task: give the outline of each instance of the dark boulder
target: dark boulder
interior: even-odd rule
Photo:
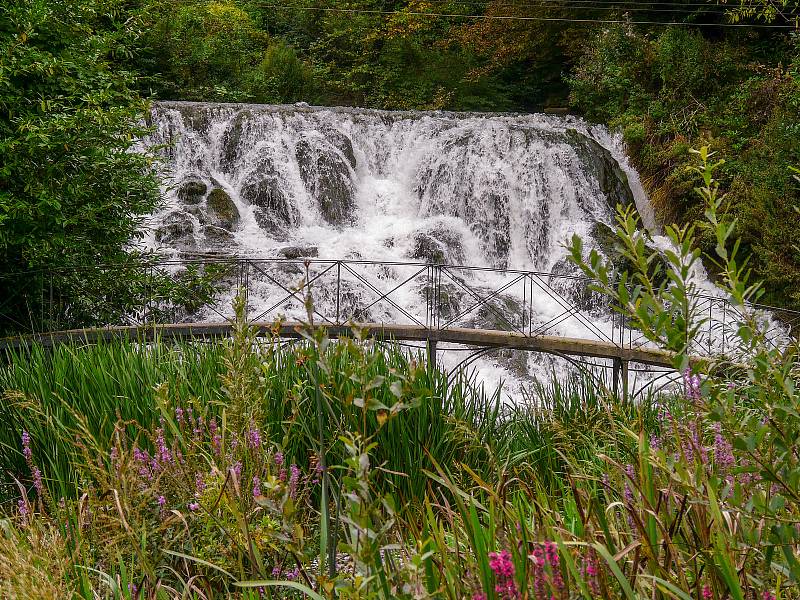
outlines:
[[[277,252],[278,256],[289,259],[306,258],[318,257],[319,253],[318,247],[314,246],[288,246],[279,249]]]
[[[162,244],[174,246],[183,249],[189,249],[193,248],[195,244],[194,237],[194,226],[191,217],[187,214],[181,211],[174,211],[165,216],[161,225],[156,229],[155,236],[156,241]]]
[[[316,202],[325,221],[332,225],[339,226],[353,221],[355,204],[354,187],[351,177],[351,167],[347,160],[329,144],[317,139],[303,138],[296,145],[296,154],[301,176],[307,191]]]
[[[594,140],[572,129],[567,129],[566,134],[579,156],[585,168],[593,174],[607,200],[609,207],[613,212],[618,204],[628,206],[634,202],[634,197],[629,185],[627,176],[610,152]]]
[[[421,232],[414,235],[411,253],[411,258],[434,264],[463,264],[465,258],[461,238],[457,233],[440,226],[428,232]]]
[[[228,246],[234,243],[234,237],[232,233],[226,229],[212,225],[207,225],[202,228],[205,239],[207,245],[219,247],[222,246]]]
[[[212,225],[231,231],[235,228],[240,219],[240,214],[235,204],[226,191],[220,188],[214,188],[209,195],[207,202],[207,213],[209,221]]]
[[[331,127],[323,129],[322,133],[330,144],[330,145],[339,150],[353,169],[355,169],[357,164],[351,139],[343,133]]]
[[[195,205],[202,202],[208,189],[205,183],[196,179],[192,179],[185,182],[178,188],[177,195],[182,202],[189,205]]]
[[[234,171],[237,161],[242,154],[241,144],[245,121],[253,116],[249,110],[241,110],[236,114],[227,130],[223,133],[220,160],[220,165],[223,171],[229,173]]]
[[[289,228],[297,219],[296,211],[282,188],[281,182],[276,171],[269,164],[266,169],[247,178],[240,191],[241,198],[253,206],[253,213],[259,227],[274,236],[284,236]]]

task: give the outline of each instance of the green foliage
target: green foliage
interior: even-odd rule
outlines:
[[[131,152],[135,137],[145,133],[140,120],[146,105],[136,95],[134,74],[117,66],[117,61],[129,57],[139,33],[137,20],[130,20],[122,2],[75,0],[56,3],[38,0],[4,2],[0,26],[0,271],[6,279],[2,286],[11,292],[3,312],[25,325],[39,312],[43,281],[25,271],[74,265],[86,266],[135,260],[128,249],[141,233],[142,218],[154,208],[159,196],[148,156]],[[92,285],[91,276],[84,285]]]
[[[258,25],[255,12],[246,10],[246,5],[231,0],[174,2],[159,0],[147,0],[138,13],[148,26],[148,32],[142,40],[141,51],[132,64],[143,76],[143,84],[160,98],[189,100],[277,103],[297,101],[313,93],[313,73],[284,39],[274,39]]]
[[[736,234],[745,252],[752,255],[752,268],[765,285],[765,301],[797,307],[800,276],[800,255],[780,240],[793,239],[798,236],[797,221],[792,215],[798,192],[788,168],[800,159],[800,147],[795,130],[800,108],[800,91],[796,72],[797,48],[792,38],[773,34],[766,39],[753,32],[712,38],[687,28],[670,27],[655,33],[619,26],[602,32],[588,45],[570,79],[572,103],[592,119],[620,126],[652,201],[663,222],[686,224],[702,219],[703,212],[685,168],[692,161],[688,148],[712,142],[726,161],[726,168],[718,175],[728,192],[725,212],[737,222]],[[700,235],[702,250],[713,252],[714,239]]]

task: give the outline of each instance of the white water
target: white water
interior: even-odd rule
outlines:
[[[484,115],[313,108],[305,106],[258,106],[164,103],[153,109],[155,132],[147,144],[175,144],[164,152],[167,204],[154,215],[144,243],[171,254],[212,251],[255,257],[274,257],[286,246],[315,247],[320,258],[413,262],[441,261],[451,264],[574,274],[566,260],[565,242],[577,232],[589,247],[598,245],[593,234],[595,223],[612,224],[613,206],[619,199],[635,201],[647,227],[653,227],[653,215],[635,172],[627,165],[620,139],[574,118],[539,115]],[[351,274],[345,273],[348,295],[343,311],[362,321],[412,322],[408,315],[425,321],[424,274],[390,294],[394,304],[384,301],[371,306],[376,296]],[[552,367],[563,368],[558,360],[529,355],[477,361],[484,382],[519,381],[522,373],[545,376]],[[269,275],[251,278],[251,315],[260,314],[287,295],[269,276],[290,287],[303,277],[302,268],[264,268]],[[594,339],[611,334],[610,314],[595,306],[584,311],[590,318],[569,317],[543,329],[542,333]],[[226,191],[241,217],[214,239],[204,224],[210,220],[205,199],[213,187]],[[356,265],[351,267],[382,292],[388,292],[419,269],[405,266],[372,267]],[[454,273],[485,294],[511,282],[513,276],[498,271],[474,272],[465,270]],[[560,302],[536,288],[533,299],[533,323],[547,324],[565,311]],[[520,302],[532,303],[521,282],[506,289],[496,308],[513,320]],[[323,314],[332,315],[335,293],[332,272],[314,284],[314,299]],[[187,180],[202,181],[207,190],[199,204],[187,207],[177,192]],[[301,303],[289,298],[267,316],[303,317]],[[473,311],[460,317],[454,324],[492,327],[492,316]],[[471,306],[470,295],[453,281],[449,291],[460,313]],[[549,283],[568,295],[578,291],[574,284],[554,279]],[[183,223],[178,235],[164,235],[163,225],[177,219]],[[463,358],[464,352],[453,352],[444,359],[451,366]],[[216,319],[215,313],[208,311],[191,318]],[[322,268],[312,266],[312,276]]]

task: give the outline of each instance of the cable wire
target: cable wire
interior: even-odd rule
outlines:
[[[320,7],[304,7],[293,5],[271,4],[262,4],[261,8],[270,8],[281,10],[313,11],[348,14],[394,15],[479,20],[523,21],[540,22],[566,22],[577,23],[647,25],[662,26],[740,28],[775,29],[784,30],[798,29],[797,25],[786,25],[713,23],[667,22],[636,20],[573,18],[555,17],[514,16],[424,12],[420,11],[395,11],[372,9],[351,9]]]

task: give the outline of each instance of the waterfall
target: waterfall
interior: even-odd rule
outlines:
[[[575,233],[607,256],[615,205],[636,203],[649,227],[653,219],[635,172],[626,163],[620,139],[573,117],[432,112],[393,112],[362,109],[162,102],[152,107],[153,134],[143,143],[161,148],[166,204],[153,215],[144,239],[149,247],[174,255],[215,252],[256,257],[279,256],[445,264],[569,274],[576,272],[566,259],[565,241]],[[528,291],[509,288],[499,297],[499,311],[518,312],[520,301],[529,303],[537,321],[545,324],[564,310],[548,296],[522,298]],[[350,314],[365,321],[408,320],[388,303],[370,306],[368,295],[354,284],[348,298]],[[486,376],[507,377],[549,368],[551,363],[515,357],[481,363]],[[283,293],[270,282],[278,277],[287,284],[301,276],[300,269],[285,268],[259,281],[251,297],[256,313]],[[409,312],[424,310],[421,286],[398,290],[393,299]],[[501,274],[464,271],[463,278],[489,291],[503,286]],[[553,325],[551,333],[581,337],[587,325],[573,318]],[[386,290],[403,281],[408,272],[398,265],[376,275]],[[462,317],[456,324],[492,327],[492,315],[480,310]],[[457,315],[468,307],[454,278],[450,314]],[[595,305],[593,325],[611,333],[609,311]],[[577,298],[582,290],[553,281],[553,287]],[[316,302],[331,302],[330,291],[318,284]],[[303,308],[288,301],[285,315],[295,318]]]

